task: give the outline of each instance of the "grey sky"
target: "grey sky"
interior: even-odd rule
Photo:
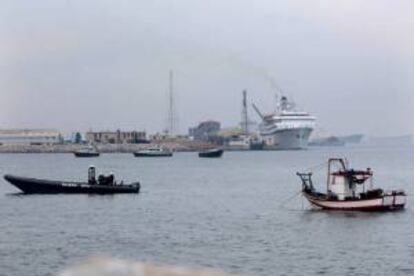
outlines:
[[[328,134],[335,133],[342,134],[358,132],[377,135],[414,133],[414,126],[410,119],[414,117],[414,16],[414,1],[383,0],[291,1],[260,0],[252,1],[235,0],[127,1],[92,0],[88,1],[56,0],[33,1],[29,0],[1,0],[0,5],[0,127],[55,127],[66,131],[94,129],[145,129],[151,132],[160,131],[166,126],[168,71],[173,68],[176,76],[177,104],[180,129],[184,133],[189,126],[206,119],[220,120],[225,126],[235,125],[240,121],[241,107],[241,91],[246,88],[250,97],[264,112],[273,109],[273,94],[277,92],[272,82],[276,81],[301,107],[318,117],[318,127]],[[252,119],[259,120],[251,110]]]

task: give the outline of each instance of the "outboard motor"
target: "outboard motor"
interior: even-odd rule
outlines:
[[[92,185],[95,184],[96,184],[96,170],[94,166],[90,166],[88,170],[88,183]]]

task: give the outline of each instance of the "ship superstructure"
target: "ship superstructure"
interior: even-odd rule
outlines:
[[[310,135],[315,127],[316,118],[308,113],[304,111],[299,110],[294,103],[288,100],[286,96],[282,96],[276,110],[273,114],[264,115],[254,106],[257,112],[262,119],[262,121],[259,126],[260,134],[268,147],[276,149],[303,149],[307,148]]]

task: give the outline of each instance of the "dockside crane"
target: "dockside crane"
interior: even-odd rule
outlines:
[[[253,109],[254,109],[261,119],[264,120],[265,119],[263,115],[260,111],[255,104],[252,104]]]

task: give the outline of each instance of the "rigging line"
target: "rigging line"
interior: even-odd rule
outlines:
[[[284,207],[284,205],[286,205],[288,203],[300,194],[303,192],[301,191],[300,191],[296,193],[295,194],[284,201],[280,204],[279,203],[278,207]]]
[[[302,193],[301,200],[301,205],[303,211],[304,209],[304,197]]]
[[[307,167],[306,171],[311,171],[309,172],[321,170],[323,168],[327,165],[327,162],[326,161],[322,163],[308,168]]]

